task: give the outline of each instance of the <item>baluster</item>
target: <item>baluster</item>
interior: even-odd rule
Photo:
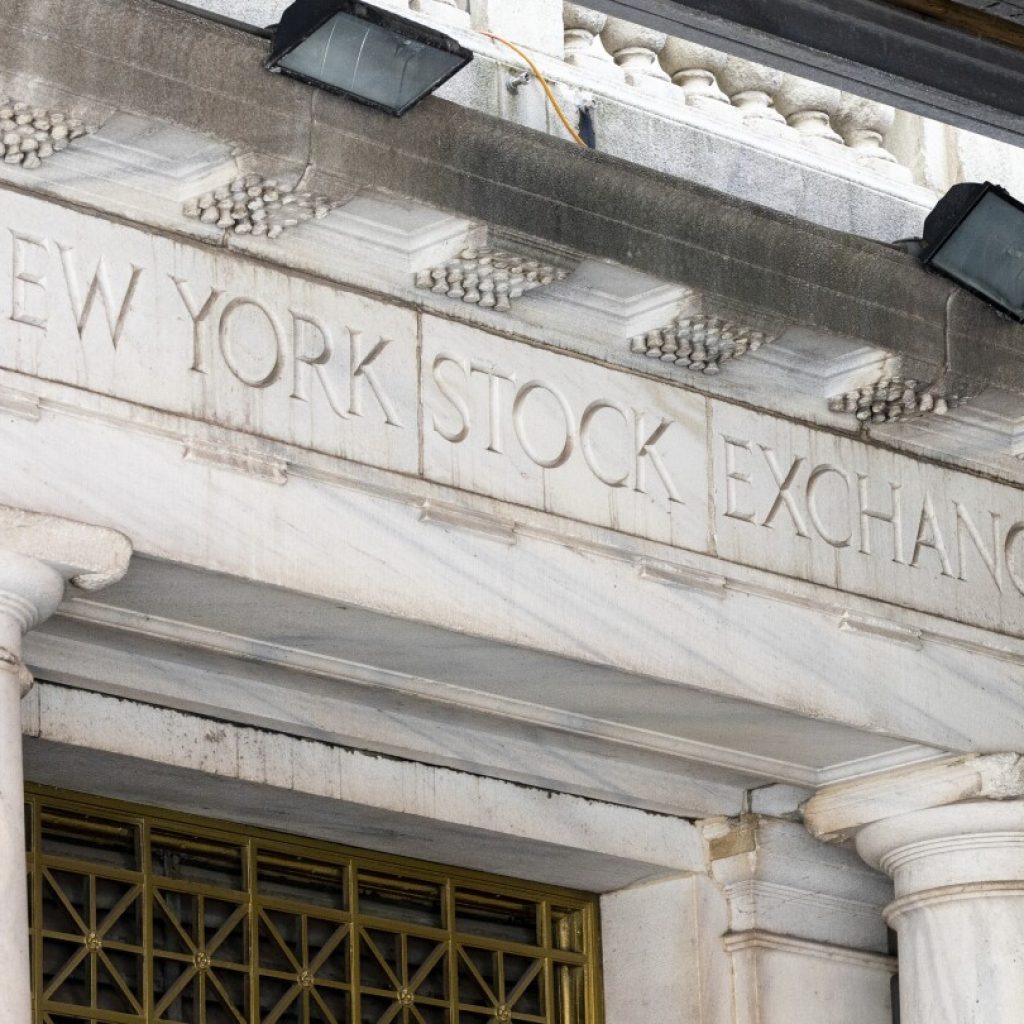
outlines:
[[[564,48],[564,59],[568,64],[588,70],[621,75],[621,70],[602,47],[595,41],[600,34],[608,19],[606,14],[572,3],[563,3]]]
[[[727,61],[727,55],[708,47],[675,37],[669,37],[660,54],[661,65],[671,77],[671,81],[681,89],[686,103],[695,109],[722,120],[739,121],[739,112],[730,104],[729,99],[719,86],[717,77]]]
[[[413,10],[452,24],[462,26],[468,26],[471,20],[469,13],[461,8],[455,0],[409,0],[409,7]]]
[[[841,95],[839,89],[786,74],[775,101],[777,109],[786,117],[788,124],[796,129],[803,144],[813,151],[826,156],[841,156],[847,153],[843,138],[833,129],[831,121],[839,106]]]
[[[649,92],[669,94],[672,87],[669,76],[661,67],[658,61],[658,55],[667,41],[667,34],[609,16],[600,36],[606,48],[622,71],[628,84]]]
[[[901,164],[893,154],[884,148],[884,140],[895,119],[894,107],[865,98],[843,93],[836,118],[836,123],[850,150],[850,154],[858,165],[897,181],[911,182],[913,178],[911,170]]]
[[[728,57],[719,74],[719,83],[738,111],[745,126],[751,130],[765,135],[795,140],[799,137],[795,129],[787,124],[785,117],[776,109],[773,98],[779,90],[785,77],[783,72],[738,57]]]

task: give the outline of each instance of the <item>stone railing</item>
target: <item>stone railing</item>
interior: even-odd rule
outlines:
[[[667,103],[679,103],[716,120],[802,146],[821,156],[854,162],[858,166],[897,181],[912,182],[913,174],[885,146],[886,136],[894,123],[895,111],[892,107],[788,74],[571,3],[563,3],[564,61],[578,68],[611,77]]]
[[[559,80],[557,64],[552,68],[551,57],[589,79],[595,92],[611,93],[626,103],[631,95],[652,102],[667,116],[686,117],[691,112],[750,133],[752,142],[765,136],[883,176],[895,182],[912,183],[913,175],[884,144],[896,116],[893,108],[748,61],[575,4],[552,0],[523,0],[513,5],[504,0],[388,0],[391,4],[439,20],[457,30],[480,30],[502,34],[548,59],[543,62],[545,74]]]

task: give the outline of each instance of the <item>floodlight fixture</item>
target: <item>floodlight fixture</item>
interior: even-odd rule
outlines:
[[[1001,187],[986,182],[954,184],[926,218],[921,259],[923,263],[950,278],[1016,320],[1024,322],[1024,205]]]
[[[401,16],[356,0],[296,0],[284,13],[273,34],[272,51],[265,67],[399,117],[472,61],[473,53],[445,34]]]

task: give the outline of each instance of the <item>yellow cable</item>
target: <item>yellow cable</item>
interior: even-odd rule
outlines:
[[[503,37],[490,32],[483,32],[482,34],[507,46],[524,60],[543,88],[556,113],[566,130],[576,143],[585,148],[589,148],[578,132],[572,125],[564,113],[545,77],[531,58],[515,44]]]

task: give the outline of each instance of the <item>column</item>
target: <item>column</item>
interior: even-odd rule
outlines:
[[[25,861],[24,802],[20,701],[32,686],[32,678],[22,659],[22,636],[54,613],[63,598],[66,582],[92,591],[119,579],[126,571],[132,548],[126,538],[114,531],[0,506],[0,990],[3,994],[3,1020],[28,1024],[32,1017],[28,911]]]
[[[1012,1024],[1024,1015],[1024,759],[1015,754],[960,757],[825,789],[806,804],[805,821],[812,833],[827,840],[853,839],[863,860],[892,877],[896,897],[886,910],[886,921],[898,932],[901,1024]]]

